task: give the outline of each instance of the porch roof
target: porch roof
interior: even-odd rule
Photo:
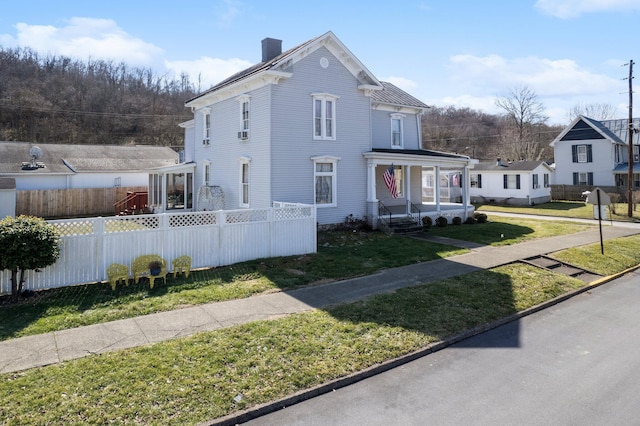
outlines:
[[[156,173],[160,174],[165,173],[177,173],[192,172],[195,170],[196,164],[195,162],[190,162],[188,163],[183,163],[164,167],[160,167],[154,168],[148,170],[149,173]]]
[[[387,164],[394,163],[418,166],[447,166],[464,167],[479,163],[478,160],[470,158],[469,156],[431,150],[384,149],[382,148],[374,148],[370,152],[366,152],[362,155],[375,164]]]
[[[628,163],[622,163],[618,165],[613,169],[613,173],[616,174],[624,174],[628,173]],[[640,173],[640,163],[634,163],[633,165],[633,169],[632,173]]]

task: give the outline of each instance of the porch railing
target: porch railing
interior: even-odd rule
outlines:
[[[384,222],[387,226],[391,226],[392,218],[392,214],[391,210],[380,201],[378,201],[378,220]]]
[[[421,225],[421,215],[422,213],[420,208],[409,200],[407,200],[407,210],[409,214],[417,224]]]

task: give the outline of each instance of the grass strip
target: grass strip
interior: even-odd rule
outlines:
[[[567,249],[553,254],[554,258],[605,276],[615,274],[637,265],[640,264],[640,252],[637,247],[640,247],[640,234],[631,236],[604,241],[604,256],[601,252],[601,248],[600,243]]]
[[[486,205],[477,205],[475,210],[489,214],[491,211],[500,212],[538,215],[590,219],[594,219],[594,206],[585,202],[563,201],[553,201],[551,202],[530,206],[519,206],[497,205],[488,204]],[[607,217],[617,221],[640,221],[640,212],[633,208],[633,218],[628,217],[628,203],[613,203],[610,208],[607,208]]]
[[[522,264],[513,264],[372,297],[366,300],[328,310],[292,315],[278,320],[257,322],[140,348],[92,356],[58,365],[0,376],[0,420],[5,425],[38,424],[85,424],[101,423],[186,425],[222,416],[285,396],[410,352],[433,342],[524,309],[584,285],[581,281]]]

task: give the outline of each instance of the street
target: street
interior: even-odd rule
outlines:
[[[640,356],[637,351],[640,346],[640,275],[632,273],[549,308],[374,377],[251,421],[251,425],[485,425],[623,425],[640,424]]]

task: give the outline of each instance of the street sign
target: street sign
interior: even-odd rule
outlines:
[[[586,202],[590,204],[607,206],[611,204],[611,200],[609,195],[604,192],[604,191],[597,187],[587,195]],[[597,196],[599,191],[599,197]]]

